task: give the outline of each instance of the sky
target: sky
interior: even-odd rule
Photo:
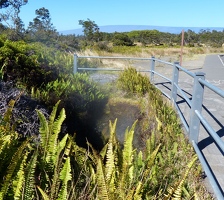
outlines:
[[[21,10],[20,16],[26,27],[36,17],[35,10],[44,7],[49,10],[52,22],[57,31],[62,31],[83,28],[78,24],[79,20],[85,20],[89,19],[95,22],[98,26],[113,25],[145,25],[158,26],[181,27],[224,27],[224,0],[62,0],[28,0],[28,4],[22,7]]]

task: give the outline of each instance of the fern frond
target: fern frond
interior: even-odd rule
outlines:
[[[55,155],[52,155],[53,163],[54,173],[51,188],[51,192],[50,197],[51,199],[55,199],[58,195],[59,194],[60,182],[60,173],[63,163],[63,159],[66,155],[64,153],[62,157],[61,156],[62,151],[65,150],[68,155],[69,150],[66,150],[66,146],[68,137],[68,135],[67,133],[59,143],[57,147],[56,146],[57,151],[56,149]],[[70,146],[67,148],[70,149]],[[71,144],[69,143],[68,143],[69,145]]]
[[[37,187],[41,194],[44,200],[50,200],[50,199],[46,193],[38,186]]]
[[[122,165],[119,183],[118,184],[119,191],[121,198],[123,198],[125,189],[125,185],[128,185],[129,187],[131,180],[132,182],[132,178],[130,175],[132,174],[130,170],[134,170],[134,168],[132,168],[133,154],[133,145],[132,145],[134,133],[134,129],[136,125],[137,121],[137,119],[132,126],[130,130],[126,129],[124,143],[124,147],[122,153]]]
[[[61,171],[60,175],[60,179],[62,182],[62,186],[61,190],[59,194],[58,200],[64,199],[63,200],[67,199],[68,191],[67,192],[68,187],[67,189],[68,181],[70,181],[72,179],[71,172],[70,158],[69,156],[66,160],[66,161]]]
[[[0,193],[0,199],[4,199],[4,195],[5,196],[7,192],[11,182],[12,182],[13,179],[13,175],[19,162],[22,158],[23,152],[24,154],[24,150],[27,146],[28,142],[28,140],[27,140],[22,143],[22,144],[15,153],[12,158],[9,167],[8,165],[8,170],[7,170],[3,186],[2,187]]]
[[[108,143],[106,143],[100,152],[100,156],[102,157],[102,160],[104,160],[106,156],[108,147]]]
[[[59,134],[59,133],[61,130],[61,126],[64,121],[66,117],[65,113],[65,109],[63,107],[57,119],[54,121],[53,126],[53,130],[54,134],[57,134],[55,135]]]
[[[146,140],[146,158],[151,155],[151,154],[154,150],[155,149],[156,139],[155,132],[153,131],[150,136],[150,138]]]
[[[130,130],[126,129],[124,142],[123,157],[123,164],[128,166],[131,165],[133,157],[132,154],[133,156],[133,147],[132,143],[133,141],[134,131],[137,121],[137,119],[132,126]]]
[[[106,182],[104,173],[103,168],[102,160],[99,158],[98,157],[97,164],[97,171],[96,176],[97,174],[97,179],[98,195],[98,199],[105,200],[109,200],[109,196]]]
[[[153,172],[156,168],[156,166],[154,164],[156,157],[160,148],[161,144],[159,144],[155,150],[150,154],[152,155],[148,155],[148,157],[145,162],[145,166],[143,167],[145,167],[144,171],[142,175],[142,182],[145,183],[148,181],[146,180],[152,178],[152,177],[148,175],[153,174],[154,174]]]
[[[53,109],[49,117],[49,127],[51,127],[52,128],[56,115],[59,103],[60,103],[60,99],[55,105],[53,108]]]
[[[142,151],[139,151],[137,158],[137,164],[138,168],[140,168],[144,165],[143,158]]]
[[[175,200],[179,200],[182,199],[182,195],[183,185],[190,171],[194,164],[197,159],[197,158],[196,154],[188,165],[188,167],[185,172],[183,177],[179,183],[174,187],[172,187],[168,188],[168,194],[165,195],[165,200],[167,200],[171,199],[171,198]]]
[[[151,154],[151,155],[148,156],[147,161],[147,165],[146,165],[148,169],[150,169],[154,163],[156,157],[161,146],[161,142],[157,147]]]
[[[105,172],[106,176],[105,178],[108,185],[109,189],[111,192],[112,193],[114,192],[115,188],[114,184],[115,172],[114,174],[115,170],[115,165],[114,158],[115,158],[113,150],[113,146],[112,142],[109,142],[107,152],[106,157]]]
[[[48,161],[52,161],[55,162],[56,157],[55,157],[58,153],[57,154],[58,149],[60,151],[63,149],[64,149],[67,139],[68,135],[65,135],[65,136],[61,141],[58,148],[58,135],[61,130],[61,125],[63,122],[65,118],[65,111],[66,110],[62,109],[58,118],[58,119],[53,122],[53,129],[54,135],[51,130],[50,132],[51,132],[49,140],[48,153],[49,158]]]
[[[2,137],[0,141],[0,156],[1,154],[7,145],[11,143],[11,135],[6,135]]]
[[[142,198],[140,193],[141,193],[142,186],[142,182],[140,180],[138,183],[134,194],[133,197],[134,200],[141,200]]]
[[[44,115],[43,113],[38,110],[36,110],[39,118],[40,122],[39,132],[41,137],[40,140],[41,145],[44,150],[44,160],[46,159],[46,155],[47,153],[50,134],[49,131],[49,126],[47,120]]]
[[[31,160],[30,160],[28,165],[26,169],[25,181],[24,194],[24,200],[28,200],[33,198],[34,191],[35,185],[35,172],[37,161],[37,159],[38,151],[35,151],[31,158]]]
[[[69,136],[68,134],[65,135],[68,135],[68,139],[67,138],[65,139],[69,141],[68,142],[66,146],[65,147],[64,153],[64,157],[68,157],[70,155],[72,144],[72,142],[74,138]],[[63,136],[66,137],[67,137],[67,136]],[[59,145],[60,147],[60,142]]]
[[[19,200],[21,199],[22,191],[24,185],[25,177],[25,167],[27,160],[27,158],[29,153],[28,151],[23,155],[23,159],[20,165],[19,170],[17,173],[17,175],[16,179],[13,180],[13,186],[14,198],[15,200]]]

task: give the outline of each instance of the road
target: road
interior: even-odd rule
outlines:
[[[217,146],[213,140],[201,126],[201,132],[199,138],[199,145],[206,158],[206,159],[214,173],[215,176],[219,184],[224,192],[224,152],[220,152]],[[224,142],[224,99],[210,90],[205,88],[204,99],[203,103],[204,107],[203,112],[209,122],[210,122],[217,133],[222,139]],[[216,86],[224,90],[224,68],[222,60],[218,55],[210,55],[205,58],[204,66],[201,71],[206,72],[206,80]]]

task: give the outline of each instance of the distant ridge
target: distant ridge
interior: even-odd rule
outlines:
[[[161,32],[165,32],[177,34],[181,33],[183,29],[186,31],[189,29],[197,33],[201,30],[210,30],[223,31],[224,29],[224,27],[178,27],[160,26],[141,25],[107,25],[105,26],[99,26],[101,32],[106,32],[110,33],[117,32],[129,32],[135,30],[157,30]],[[68,30],[63,31],[59,31],[59,33],[65,35],[72,34],[79,35],[83,35],[82,28],[78,29]]]

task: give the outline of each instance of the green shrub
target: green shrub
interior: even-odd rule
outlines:
[[[33,86],[38,87],[51,81],[55,80],[62,74],[67,74],[72,73],[73,63],[73,56],[69,54],[59,52],[54,50],[56,49],[49,48],[39,43],[28,44],[22,41],[13,42],[6,39],[3,46],[0,47],[0,66],[4,66],[1,74],[4,74],[4,81],[14,81],[14,83],[19,83],[25,86],[29,89]]]
[[[142,95],[146,94],[150,90],[154,90],[154,88],[151,84],[148,77],[147,76],[143,76],[141,73],[137,72],[137,70],[133,68],[127,68],[129,69],[125,69],[119,76],[117,81],[118,85],[119,88],[130,94],[130,93],[135,94]]]
[[[49,82],[45,85],[42,87],[36,89],[32,88],[32,97],[36,98],[44,102],[49,105],[54,105],[58,100],[62,100],[62,104],[67,104],[65,103],[69,101],[73,102],[74,111],[78,112],[79,111],[85,111],[88,109],[92,102],[96,101],[94,102],[100,101],[106,98],[104,94],[96,83],[90,80],[88,74],[84,73],[76,73],[76,74],[66,77],[66,79],[60,78],[62,79],[56,79],[55,81]]]

